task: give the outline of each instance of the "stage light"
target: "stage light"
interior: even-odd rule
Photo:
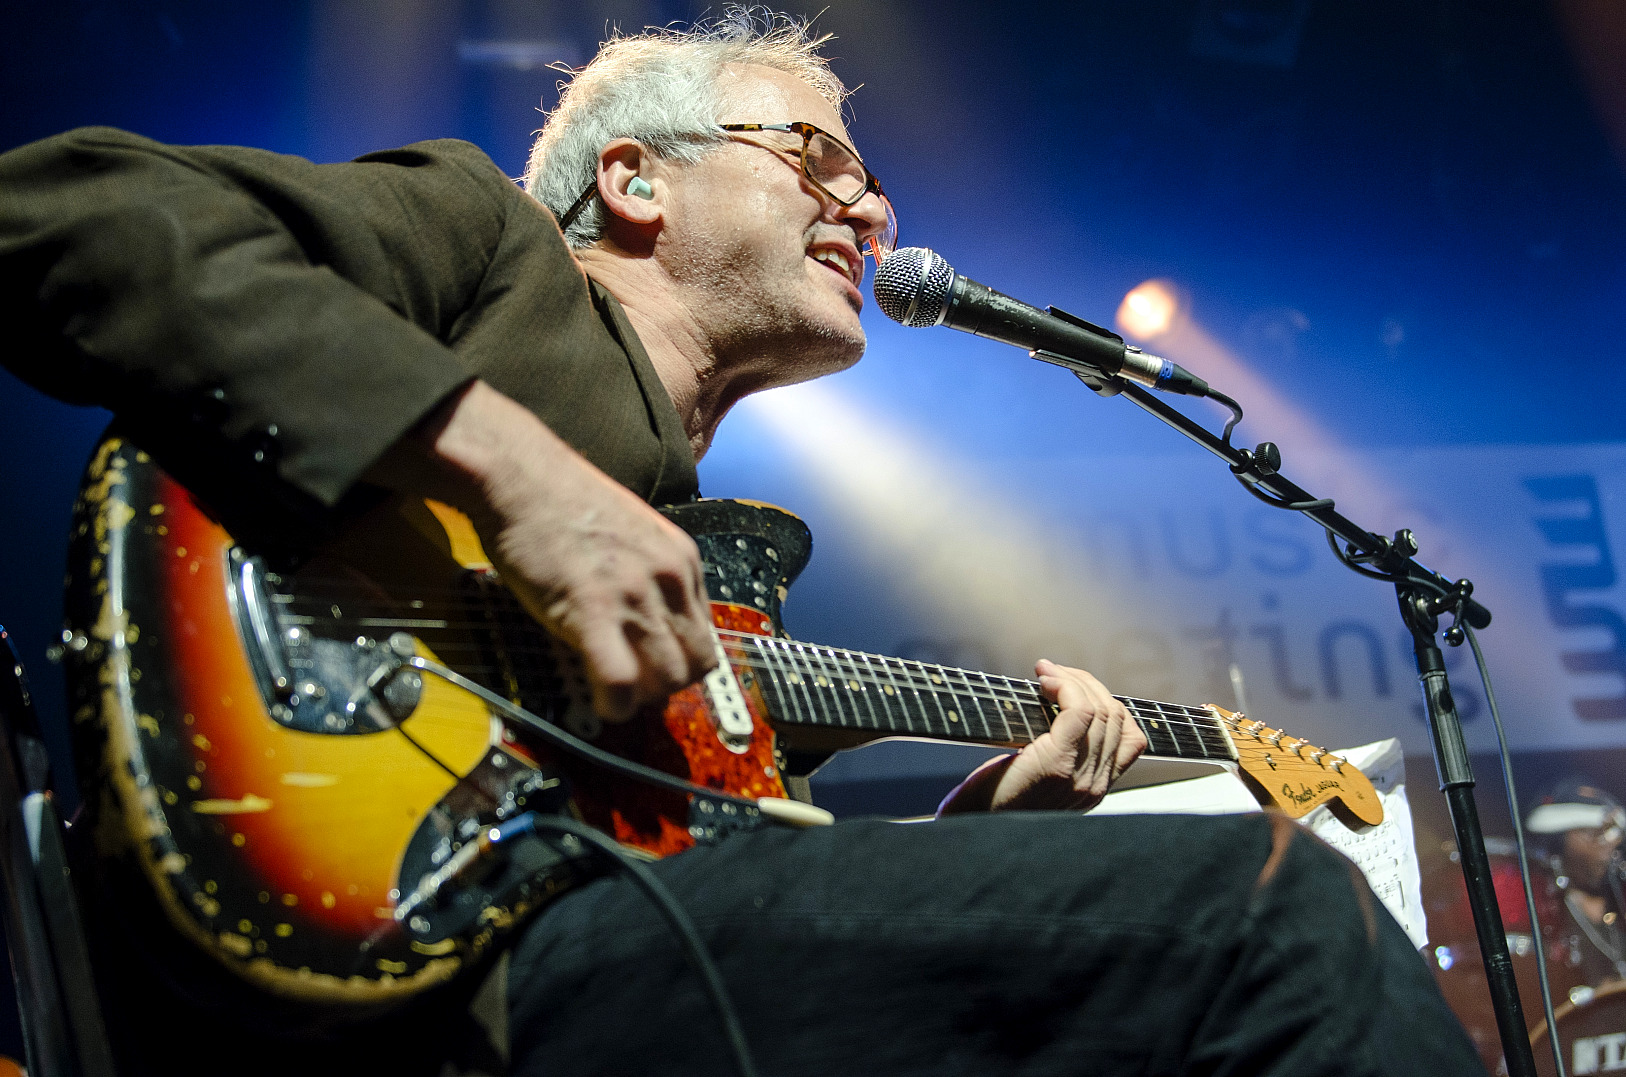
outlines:
[[[1133,337],[1140,340],[1149,340],[1168,331],[1181,313],[1181,304],[1177,289],[1167,280],[1153,279],[1143,283],[1126,294],[1117,312],[1117,322]]]
[[[1252,447],[1258,438],[1275,442],[1287,459],[1283,473],[1319,496],[1334,497],[1342,514],[1381,535],[1403,526],[1416,529],[1424,541],[1423,560],[1438,567],[1464,548],[1461,537],[1411,498],[1413,484],[1370,456],[1363,458],[1325,426],[1315,412],[1340,406],[1335,398],[1318,398],[1308,406],[1288,397],[1277,385],[1293,364],[1328,360],[1300,352],[1295,335],[1310,331],[1311,321],[1299,311],[1288,311],[1294,332],[1275,356],[1254,355],[1244,358],[1203,325],[1186,291],[1169,279],[1152,279],[1128,292],[1117,314],[1117,328],[1129,337],[1147,342],[1155,352],[1181,364],[1243,404],[1247,417],[1237,430],[1236,443]],[[1498,584],[1482,570],[1475,581],[1484,589]],[[1261,373],[1260,365],[1280,367],[1280,373]]]
[[[756,395],[741,405],[739,416],[791,452],[791,458],[839,517],[842,531],[882,567],[908,598],[926,632],[952,625],[952,634],[985,643],[992,670],[1030,677],[1035,657],[1093,666],[1105,675],[1116,673],[1099,626],[1130,622],[1147,614],[1148,598],[1136,582],[1102,565],[1077,528],[1030,511],[1039,487],[1011,491],[976,475],[974,464],[868,411],[834,387],[811,383]],[[1172,688],[1163,674],[1121,689],[1156,695]],[[1090,497],[1090,479],[1072,479],[1069,496]]]
[[[1274,381],[1216,337],[1198,319],[1184,290],[1168,279],[1152,279],[1127,293],[1117,313],[1117,326],[1127,337],[1151,344],[1159,354],[1178,362],[1243,404],[1248,416],[1238,433],[1239,443],[1251,435],[1264,436],[1277,443],[1289,459],[1288,473],[1321,495],[1336,497],[1340,505],[1355,511],[1355,518],[1378,521],[1380,531],[1400,526],[1387,524],[1398,508],[1396,491],[1387,480],[1348,460],[1351,452],[1306,409],[1283,394]],[[1305,466],[1316,459],[1320,467]]]

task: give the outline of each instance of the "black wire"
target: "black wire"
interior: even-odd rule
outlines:
[[[530,812],[526,816],[532,829],[542,828],[572,834],[608,855],[621,869],[627,871],[664,916],[683,947],[687,960],[700,976],[722,1024],[741,1077],[757,1077],[757,1071],[736,1012],[724,984],[693,923],[674,896],[645,865],[602,832],[573,820]],[[700,796],[733,802],[757,811],[755,801],[726,795],[619,757],[592,746],[452,670],[416,656],[402,664],[436,675],[474,694],[564,750],[640,780]],[[407,739],[454,777],[460,777],[408,735]]]
[[[1567,1077],[1563,1054],[1558,1038],[1542,935],[1527,858],[1524,829],[1512,772],[1510,753],[1486,664],[1472,626],[1463,622],[1462,628],[1472,649],[1496,732],[1499,756],[1509,808],[1512,819],[1527,911],[1530,921],[1540,982],[1544,1017],[1547,1023],[1548,1039],[1556,1064],[1558,1077]]]
[[[395,732],[402,737],[414,748],[452,777],[456,782],[462,782],[464,775],[447,764],[405,730],[404,726],[398,724],[394,728]]]
[[[667,773],[612,754],[572,735],[553,724],[455,671],[419,656],[404,660],[403,665],[433,674],[471,693],[558,748],[610,770],[619,772],[635,779],[686,794],[734,804],[751,812],[759,811],[755,799],[737,797],[695,784]]]
[[[1338,536],[1328,527],[1325,531],[1330,546],[1336,558],[1349,569],[1361,575],[1386,582],[1394,583],[1403,582],[1403,577],[1379,572],[1368,568],[1354,561],[1339,544]]]
[[[690,965],[701,978],[725,1032],[740,1077],[756,1077],[757,1071],[741,1024],[721,975],[706,949],[694,923],[671,892],[649,868],[600,831],[570,819],[558,816],[545,816],[526,812],[532,830],[552,830],[572,835],[608,855],[641,888],[665,919],[678,939]]]
[[[1295,502],[1291,502],[1269,496],[1257,489],[1255,483],[1248,480],[1244,473],[1233,467],[1232,472],[1244,489],[1261,501],[1270,506],[1290,511],[1303,512],[1335,508],[1334,499],[1323,499]]]
[[[1223,443],[1229,448],[1233,429],[1243,420],[1243,409],[1234,399],[1210,387],[1206,393],[1207,397],[1220,403],[1232,412],[1232,416],[1223,429]]]

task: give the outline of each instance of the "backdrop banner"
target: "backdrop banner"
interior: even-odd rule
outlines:
[[[1208,456],[1018,460],[980,464],[976,474],[934,463],[941,458],[847,430],[860,443],[843,451],[869,456],[860,478],[803,455],[804,490],[772,491],[794,509],[805,496],[821,547],[806,589],[788,604],[790,628],[806,638],[994,671],[1030,675],[1033,658],[1045,656],[1094,670],[1114,691],[1179,702],[1238,703],[1231,668],[1240,670],[1248,714],[1329,746],[1352,746],[1396,735],[1408,754],[1430,752],[1411,650],[1390,585],[1354,574],[1334,561],[1322,531],[1305,518],[1254,501]],[[1373,530],[1414,529],[1424,563],[1451,577],[1467,576],[1496,619],[1480,636],[1514,751],[1626,747],[1626,592],[1616,558],[1626,547],[1626,444],[1565,446],[1467,447],[1358,453],[1288,454],[1285,474]],[[1452,682],[1472,751],[1493,750],[1493,729],[1469,648],[1445,648]],[[877,575],[897,601],[876,601]],[[723,493],[728,475],[712,473],[710,488]],[[812,624],[797,620],[803,598]]]

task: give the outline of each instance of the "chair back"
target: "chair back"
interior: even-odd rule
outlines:
[[[64,844],[64,827],[52,796],[49,759],[19,655],[8,633],[0,626],[0,866],[3,870],[6,936],[21,1017],[29,1072],[40,1077],[114,1077],[114,1069]]]

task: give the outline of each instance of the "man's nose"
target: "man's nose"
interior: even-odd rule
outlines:
[[[880,197],[875,191],[868,191],[860,200],[849,207],[845,207],[847,222],[853,227],[861,247],[865,240],[883,231],[887,224],[887,211]]]

